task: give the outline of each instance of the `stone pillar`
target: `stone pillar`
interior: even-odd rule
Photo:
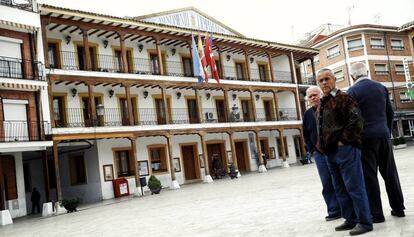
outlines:
[[[213,180],[210,174],[209,168],[208,157],[207,147],[204,139],[206,134],[205,132],[199,132],[198,136],[199,134],[202,149],[202,153],[204,162],[205,172],[204,183],[209,183],[213,182]]]
[[[133,107],[130,92],[130,86],[129,84],[125,84],[123,85],[125,89],[128,111],[129,125],[133,126],[135,122],[134,123],[133,111]]]
[[[272,58],[270,53],[268,52],[267,52],[269,67],[271,79],[272,82],[275,82],[275,78],[273,69]]]
[[[256,108],[255,99],[253,95],[253,90],[251,89],[249,89],[251,103],[252,109],[252,115],[250,119],[255,122],[257,119],[256,120],[257,115],[256,112]]]
[[[128,73],[128,66],[127,55],[125,45],[125,35],[124,33],[118,32],[118,34],[120,42],[121,55],[122,61],[122,72],[127,73]]]
[[[289,165],[286,159],[286,148],[284,142],[284,137],[283,130],[284,132],[283,128],[281,129],[279,129],[279,136],[281,140],[281,147],[282,153],[283,167],[288,169]]]
[[[138,164],[138,160],[136,148],[136,137],[132,137],[130,138],[129,138],[131,142],[131,151],[134,162],[135,174],[135,188],[136,186],[135,194],[136,196],[140,196],[141,194],[139,190],[140,184],[140,177]]]
[[[264,160],[263,160],[261,148],[259,134],[259,130],[256,130],[254,131],[256,140],[257,152],[259,163],[259,168],[258,170],[260,173],[267,172],[267,170],[264,164]]]
[[[96,112],[96,108],[94,96],[94,85],[90,84],[86,85],[88,86],[89,104],[89,111],[88,111],[90,114],[91,124],[92,126],[96,126],[97,117]]]
[[[81,29],[83,37],[83,41],[84,55],[84,59],[86,67],[86,70],[90,71],[91,69],[92,71],[91,58],[91,57],[89,49],[88,33],[88,29],[82,28],[84,29]]]
[[[57,199],[56,201],[58,202],[62,200],[62,193],[60,179],[59,164],[59,160],[58,147],[59,141],[53,141],[53,150],[54,166],[55,170],[56,188],[56,195]]]
[[[158,62],[160,73],[160,75],[164,75],[164,70],[162,56],[160,45],[160,41],[157,37],[156,40],[156,47]]]
[[[165,87],[161,87],[162,97],[163,102],[164,106],[164,113],[166,117],[166,124],[168,124],[172,123],[171,115],[169,113],[167,100],[166,95],[166,89]]]
[[[176,179],[175,171],[174,166],[173,160],[172,149],[171,141],[172,135],[170,134],[166,134],[165,136],[167,140],[167,146],[168,152],[167,152],[169,160],[171,176],[171,182],[170,189],[178,189],[181,187]]]
[[[237,176],[239,177],[241,176],[239,171],[238,170],[238,163],[236,151],[234,140],[234,132],[227,132],[229,136],[229,140],[231,148],[233,164],[238,173]]]

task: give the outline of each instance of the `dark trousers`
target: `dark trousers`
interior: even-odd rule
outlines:
[[[379,167],[380,173],[384,180],[390,206],[394,211],[402,211],[405,209],[403,196],[401,188],[397,169],[395,163],[390,139],[386,138],[368,138],[362,140],[362,162],[366,186],[366,190],[368,195],[371,212],[373,217],[383,217],[383,211],[381,202],[380,191],[377,175]]]
[[[322,194],[324,199],[327,206],[327,211],[329,216],[336,216],[341,215],[341,212],[339,204],[336,197],[335,191],[333,186],[331,174],[330,173],[325,155],[315,150],[314,155],[314,160],[315,160],[318,172],[322,185]]]
[[[40,213],[40,206],[39,202],[32,202],[32,214],[35,214],[35,208],[37,211],[37,213]]]
[[[365,187],[361,161],[361,152],[358,148],[348,145],[346,146],[339,146],[338,149],[327,157],[328,165],[330,171],[333,179],[333,183],[338,201],[341,208],[342,216],[348,223],[359,223],[368,229],[372,229],[372,219]]]

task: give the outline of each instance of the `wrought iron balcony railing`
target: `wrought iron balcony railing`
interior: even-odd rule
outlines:
[[[186,108],[173,108],[169,109],[170,117],[168,120],[164,111],[156,108],[134,108],[133,113],[133,125],[139,125],[143,126],[148,125],[183,124],[208,123],[242,122],[265,121],[277,121],[277,117],[275,113],[275,109],[267,110],[260,108],[256,109],[256,114],[255,118],[251,113],[238,110],[240,109],[232,110],[227,117],[225,115],[224,110],[218,110],[215,108],[203,108],[201,111],[201,118],[199,118],[198,110],[189,110]],[[127,111],[117,108],[106,108],[93,120],[88,109],[80,108],[68,108],[61,110],[54,110],[55,127],[86,127],[109,126],[129,126],[130,123]],[[280,120],[297,120],[296,109],[292,108],[279,108]]]
[[[17,121],[0,121],[0,142],[20,142],[37,141],[41,141],[48,140],[49,136],[51,133],[51,128],[50,123],[46,122],[39,122]]]
[[[0,77],[6,78],[21,79],[44,80],[42,67],[40,62],[28,60],[25,60],[14,58],[0,56]]]

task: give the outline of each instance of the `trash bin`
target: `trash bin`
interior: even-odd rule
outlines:
[[[113,182],[114,195],[116,198],[124,196],[128,196],[130,194],[129,189],[129,187],[127,179],[123,178],[119,178],[121,179],[114,179]]]

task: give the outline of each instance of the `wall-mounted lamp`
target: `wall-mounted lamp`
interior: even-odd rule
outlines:
[[[176,52],[176,50],[177,49],[173,48],[171,50],[171,55],[174,56]]]
[[[143,52],[142,51],[144,47],[142,44],[139,44],[138,46],[139,52]]]
[[[250,63],[253,63],[254,62],[254,58],[252,57],[250,57]]]
[[[179,90],[176,94],[177,98],[178,101],[181,97],[182,94]]]
[[[96,107],[96,112],[97,116],[103,116],[104,114],[104,106],[102,104],[98,104]]]
[[[147,98],[149,93],[147,92],[149,91],[144,91],[143,94],[145,100]]]
[[[237,94],[232,94],[233,101],[234,100],[236,100],[237,96]]]
[[[231,57],[230,55],[226,55],[226,60],[229,61],[230,61]]]
[[[114,94],[114,90],[112,89],[111,88],[108,92],[109,96],[109,98],[112,98]]]
[[[71,36],[69,35],[68,34],[65,38],[66,44],[69,44],[71,40]]]
[[[103,43],[104,48],[107,48],[109,42],[107,41],[109,40],[104,40]]]
[[[256,100],[257,102],[260,98],[260,95],[258,94],[255,95]]]
[[[73,88],[71,89],[72,97],[75,97],[77,93],[77,89],[75,88]]]
[[[211,96],[211,94],[210,93],[206,93],[206,100],[209,100]]]

